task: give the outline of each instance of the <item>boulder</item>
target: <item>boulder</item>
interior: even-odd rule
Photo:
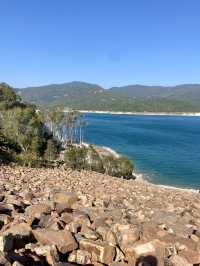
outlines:
[[[82,225],[81,229],[80,234],[86,238],[92,240],[97,240],[99,236],[93,229],[88,226],[84,224],[85,225]]]
[[[52,199],[55,203],[64,204],[70,208],[72,207],[72,205],[78,201],[78,198],[76,194],[71,192],[59,191],[61,192],[54,192],[52,198]]]
[[[143,244],[140,244],[132,246],[129,246],[126,250],[125,255],[126,253],[126,257],[130,258],[134,258],[136,259],[142,256],[153,255],[155,255],[156,251],[155,245],[154,245],[153,241],[148,242]]]
[[[53,265],[51,266],[57,265],[55,264],[59,262],[59,255],[58,255],[56,247],[54,245],[48,246],[50,245],[44,245],[42,246],[30,243],[31,244],[27,244],[25,247],[26,250],[29,250],[39,256],[43,256],[46,257],[46,262],[47,260],[48,265]]]
[[[185,258],[189,263],[193,264],[197,265],[195,264],[200,264],[200,250],[194,250],[196,251],[189,249],[184,249],[184,250],[180,252],[180,256]]]
[[[116,252],[114,247],[104,242],[100,242],[85,239],[81,239],[79,242],[80,249],[88,252],[91,253],[92,258],[92,262],[99,262],[104,264],[108,264],[112,262],[113,262]]]
[[[173,266],[191,266],[194,264],[191,264],[184,258],[178,255],[173,256],[171,259],[170,257],[170,262],[171,262]]]
[[[0,252],[8,252],[12,250],[13,248],[13,239],[12,235],[2,235],[1,233],[0,238]]]
[[[44,214],[50,214],[51,210],[51,206],[47,204],[35,204],[37,205],[32,205],[26,208],[25,212],[26,220],[31,225],[35,218],[36,219],[40,220],[40,219],[43,213]]]
[[[92,259],[91,253],[88,252],[84,250],[77,250],[73,251],[73,252],[69,254],[68,261],[74,263],[76,263],[82,265],[91,264],[91,257]]]
[[[0,265],[5,266],[11,266],[11,264],[7,258],[5,257],[4,253],[0,251]]]
[[[10,251],[13,249],[18,249],[24,247],[26,243],[33,240],[32,232],[31,228],[28,224],[24,223],[22,223],[20,224],[12,225],[10,228],[5,231],[1,232],[0,239],[0,251]]]
[[[33,234],[37,241],[42,245],[55,245],[61,253],[65,254],[66,253],[73,250],[77,249],[78,245],[74,237],[73,236],[70,231],[64,230],[57,231],[45,229],[36,229],[38,230],[33,230]]]

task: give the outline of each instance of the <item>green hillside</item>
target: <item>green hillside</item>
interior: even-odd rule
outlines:
[[[148,86],[135,85],[109,89],[105,89],[98,85],[82,82],[69,82],[71,83],[58,84],[36,87],[30,87],[22,89],[17,89],[18,94],[22,97],[23,100],[30,102],[42,107],[59,105],[63,105],[70,108],[86,110],[111,111],[154,112],[196,112],[200,111],[199,102],[200,104],[200,85],[182,85],[174,87]]]

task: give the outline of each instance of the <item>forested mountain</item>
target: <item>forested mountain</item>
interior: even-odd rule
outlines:
[[[125,96],[129,97],[146,99],[147,98],[161,98],[170,100],[189,101],[193,103],[200,103],[200,84],[182,84],[184,85],[173,86],[175,87],[154,86],[132,85],[121,87],[114,87],[109,90],[116,95]]]
[[[98,85],[82,82],[70,82],[70,83],[46,85],[47,86],[31,87],[21,89],[17,89],[18,93],[24,100],[44,107],[48,106],[63,105],[67,107],[78,109],[89,110],[123,111],[152,112],[185,112],[200,111],[200,85],[196,84],[191,84],[181,85],[173,87],[155,86],[132,85],[121,87],[114,87],[109,89],[105,89]]]

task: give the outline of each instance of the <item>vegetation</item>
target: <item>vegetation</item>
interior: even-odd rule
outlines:
[[[66,112],[60,107],[51,108],[43,110],[39,110],[33,105],[24,103],[8,84],[2,83],[0,86],[0,162],[6,162],[13,161],[23,165],[35,167],[46,166],[53,166],[56,160],[61,163],[60,155],[65,149],[64,160],[65,165],[73,169],[82,170],[82,169],[95,171],[121,177],[126,177],[132,174],[133,167],[127,158],[118,158],[110,157],[102,158],[96,150],[91,145],[87,147],[83,144],[85,120],[83,115],[76,111],[70,110]]]
[[[72,83],[59,84],[37,87],[32,87],[21,90],[17,90],[24,100],[31,102],[41,107],[58,106],[63,106],[69,108],[81,110],[117,111],[132,112],[196,112],[200,111],[200,85],[184,85],[173,87],[151,86],[142,86],[138,85],[107,89],[106,90],[98,85],[80,82],[70,82]]]
[[[29,165],[34,165],[41,163],[47,147],[48,140],[52,138],[51,134],[47,131],[45,126],[41,118],[36,109],[33,105],[23,103],[20,97],[15,94],[11,87],[4,83],[0,85],[0,107],[1,105],[0,114],[0,134],[1,138],[0,145],[1,154],[3,154],[2,158],[5,158],[5,154],[10,155],[6,157],[15,161],[22,164]]]
[[[66,148],[68,146],[74,144],[72,143],[76,143],[83,144],[84,128],[85,123],[83,114],[73,110],[70,110],[66,112],[63,108],[59,107],[54,107],[56,108],[51,108],[43,111],[43,120],[47,129],[53,134],[54,139],[55,139],[60,143],[61,143],[63,148]]]
[[[126,157],[122,157],[116,158],[112,156],[106,156],[102,158],[99,155],[92,146],[87,147],[83,146],[81,147],[77,146],[73,146],[65,151],[65,165],[73,169],[80,170],[91,170],[103,173],[105,173],[112,176],[128,178],[128,177],[132,176],[133,169],[133,165]]]

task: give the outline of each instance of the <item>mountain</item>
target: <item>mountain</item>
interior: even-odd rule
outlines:
[[[161,98],[170,100],[187,101],[188,101],[192,103],[200,103],[200,84],[182,84],[184,85],[173,86],[175,87],[154,86],[132,85],[120,87],[114,87],[109,90],[116,95],[124,96],[139,99],[137,98],[147,99],[151,98],[152,99]]]
[[[199,102],[200,104],[200,85],[191,84],[181,85],[173,87],[155,86],[132,85],[121,87],[114,87],[109,89],[105,89],[98,85],[82,82],[75,81],[73,82],[58,84],[54,84],[36,87],[29,87],[22,89],[16,89],[18,94],[26,101],[33,103],[39,106],[47,107],[48,106],[63,105],[71,108],[87,110],[112,111],[159,112],[195,112],[200,111]]]

